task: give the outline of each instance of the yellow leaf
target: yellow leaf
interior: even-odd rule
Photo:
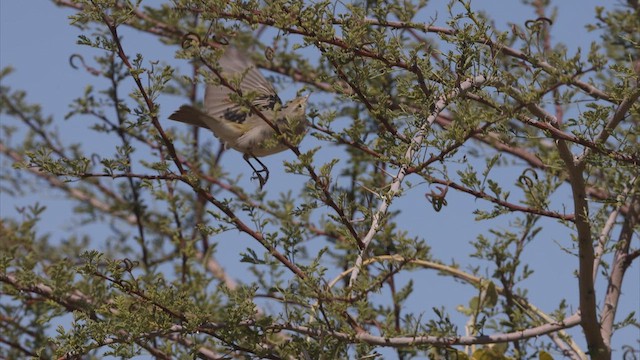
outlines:
[[[550,354],[545,351],[540,351],[539,354],[539,360],[553,360],[553,358]]]

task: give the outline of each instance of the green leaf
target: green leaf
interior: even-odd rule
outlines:
[[[498,294],[494,283],[493,282],[489,282],[485,291],[485,301],[484,305],[488,308],[492,308],[496,306],[498,298]]]

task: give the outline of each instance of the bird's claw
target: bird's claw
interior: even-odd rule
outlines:
[[[263,169],[254,171],[254,175],[251,178],[251,180],[258,180],[260,185],[260,189],[262,189],[264,185],[265,185],[269,178],[269,173],[268,169],[264,168]],[[265,174],[264,178],[261,173],[265,173]]]
[[[242,158],[251,166],[254,175],[250,178],[252,180],[258,179],[260,186],[261,190],[269,179],[269,173],[268,169],[257,157],[246,154]],[[249,159],[251,157],[260,164],[261,168],[260,170],[256,169]],[[265,176],[262,175],[264,172]]]

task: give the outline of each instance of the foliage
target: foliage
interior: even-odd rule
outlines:
[[[638,293],[622,278],[638,258],[640,130],[640,8],[637,1],[596,10],[590,29],[601,35],[586,53],[570,53],[564,45],[552,43],[550,35],[555,20],[546,1],[532,1],[533,19],[503,31],[467,1],[452,1],[441,18],[425,22],[429,2],[385,0],[360,2],[277,0],[261,1],[177,0],[163,4],[114,0],[54,0],[55,4],[75,10],[69,22],[83,32],[70,63],[99,79],[75,99],[66,118],[81,127],[89,123],[95,139],[110,139],[111,152],[88,151],[89,139],[70,144],[55,130],[60,119],[28,101],[28,92],[1,85],[0,111],[3,119],[0,149],[4,163],[13,166],[2,173],[2,197],[19,197],[51,186],[75,204],[72,228],[95,227],[90,237],[73,230],[59,241],[38,228],[49,210],[41,202],[22,209],[0,221],[1,357],[77,358],[149,354],[159,358],[301,358],[306,359],[379,358],[393,351],[398,358],[463,359],[611,359],[613,332],[626,326],[639,326],[635,313],[616,313],[621,295]],[[248,169],[230,169],[221,158],[231,155],[204,130],[172,127],[160,114],[162,101],[175,94],[197,104],[201,97],[199,84],[212,81],[220,46],[229,44],[245,49],[280,89],[296,82],[311,93],[309,147],[291,146],[286,162],[270,169],[284,174],[261,189],[250,181]],[[567,268],[578,275],[569,306],[566,299],[550,314],[535,305],[526,282],[535,271],[528,250],[541,241],[548,252],[569,252],[573,261]],[[435,256],[434,245],[433,231],[444,215],[465,228],[465,218],[447,210],[451,202],[466,201],[474,223],[487,224],[471,241],[472,251]],[[136,51],[122,31],[139,31],[162,41],[166,59],[180,59],[177,66]],[[450,284],[463,283],[469,297],[450,296],[446,303],[416,308],[412,301],[449,291],[433,285],[436,274]],[[544,239],[546,228],[558,229],[559,245]],[[237,270],[225,271],[219,261],[232,258]],[[90,66],[84,54],[99,51]],[[5,80],[13,71],[6,67],[0,75]],[[218,249],[231,241],[233,251]],[[412,221],[419,214],[425,223]]]

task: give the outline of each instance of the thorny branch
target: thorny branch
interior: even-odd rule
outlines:
[[[548,334],[572,327],[578,324],[580,320],[580,314],[574,314],[562,320],[551,320],[549,323],[521,331],[510,333],[475,336],[467,336],[447,337],[423,335],[390,337],[376,336],[364,331],[359,332],[356,336],[333,330],[319,330],[291,324],[275,324],[266,325],[265,330],[277,331],[286,330],[316,337],[329,336],[355,343],[366,343],[372,345],[395,347],[406,347],[420,344],[441,345],[458,345],[481,344],[508,342],[535,337]],[[46,285],[24,286],[11,274],[0,275],[0,282],[8,284],[24,292],[35,293],[53,301],[72,310],[85,312],[94,306],[90,298],[79,292],[69,295],[54,295],[53,289]],[[145,302],[155,306],[172,317],[179,318],[185,316],[151,299],[141,290],[133,290],[138,297]],[[230,327],[232,324],[210,323],[198,326],[195,330],[213,335],[212,330]],[[254,320],[247,320],[232,326],[257,326]],[[459,276],[473,282],[478,280],[459,271]],[[186,334],[180,325],[173,325],[171,328]],[[118,281],[108,278],[109,281],[114,281],[116,285],[126,287],[126,283],[118,285]],[[542,313],[533,306],[531,309]]]
[[[382,198],[377,211],[373,214],[369,230],[362,241],[364,245],[357,258],[355,264],[355,269],[351,274],[349,284],[350,289],[354,286],[362,264],[367,254],[367,248],[368,246],[380,229],[382,218],[385,216],[392,201],[399,191],[403,181],[409,170],[409,165],[403,164],[394,178],[388,191]],[[472,79],[468,79],[460,83],[458,88],[448,94],[444,95],[436,102],[434,111],[426,120],[422,126],[415,132],[412,139],[406,150],[405,157],[407,164],[411,164],[426,134],[428,128],[435,120],[439,114],[443,111],[450,101],[474,87],[480,86],[488,80],[484,76],[480,75]]]
[[[207,192],[202,189],[187,182],[196,192],[223,212],[236,226],[241,231],[250,235],[269,251],[269,253],[288,268],[295,274],[303,280],[306,276],[303,271],[294,264],[264,239],[263,235],[252,229],[238,218],[230,208]],[[173,144],[167,136],[159,122],[155,105],[148,95],[138,75],[133,75],[133,78],[148,108],[152,123],[162,139],[174,163],[182,175],[186,177],[187,173],[179,159],[175,148]],[[120,42],[116,27],[111,19],[98,7],[94,4],[97,10],[101,11],[104,22],[107,26],[112,35],[112,39],[116,47],[118,55],[128,69],[134,70]]]
[[[580,257],[580,300],[582,314],[575,314],[559,323],[552,322],[517,334],[499,334],[478,338],[464,337],[460,338],[406,337],[386,338],[359,331],[355,337],[357,341],[380,346],[407,346],[417,344],[481,344],[487,342],[512,341],[555,331],[581,323],[588,339],[590,351],[596,354],[610,344],[616,308],[624,274],[631,261],[639,256],[638,251],[633,252],[629,246],[634,227],[638,224],[638,203],[637,192],[631,196],[632,200],[613,210],[600,235],[603,239],[609,235],[616,219],[621,212],[625,216],[619,239],[620,246],[616,251],[605,302],[600,314],[600,324],[595,313],[597,303],[593,285],[605,244],[601,241],[594,252],[592,244],[587,195],[604,199],[609,197],[606,191],[589,185],[584,177],[586,157],[593,152],[606,155],[618,162],[634,165],[638,164],[638,156],[607,148],[603,145],[640,97],[640,91],[636,89],[619,103],[614,97],[592,85],[581,81],[577,75],[568,82],[593,98],[615,103],[616,109],[602,131],[593,141],[570,134],[562,129],[562,111],[557,106],[555,116],[534,104],[526,104],[527,108],[537,120],[520,113],[515,117],[524,123],[536,127],[556,140],[558,151],[568,170],[568,182],[572,187],[574,203],[574,214],[567,214],[518,206],[456,184],[447,180],[436,179],[428,174],[420,174],[420,169],[397,163],[400,169],[374,215],[369,231],[362,241],[345,216],[341,216],[354,238],[359,242],[360,250],[355,266],[351,269],[349,286],[353,287],[360,269],[367,264],[367,247],[378,231],[395,195],[399,192],[404,178],[414,172],[430,180],[490,201],[510,209],[574,222],[577,229]],[[263,237],[240,221],[230,209],[202,188],[193,184],[187,169],[197,171],[179,158],[171,142],[163,131],[157,118],[153,102],[149,99],[138,77],[133,76],[151,115],[152,121],[180,174],[145,175],[126,172],[112,177],[181,181],[191,187],[202,197],[226,214],[237,227],[257,240],[282,263],[300,278],[305,278],[305,273],[266,242]],[[294,24],[285,31],[312,37],[325,44],[351,51],[356,55],[382,61],[387,65],[411,71],[411,67],[401,60],[391,61],[368,47],[354,48],[341,38],[319,38],[307,30]],[[539,168],[545,168],[545,164],[531,152],[506,144],[490,131],[469,135],[492,146],[499,151],[506,151]],[[487,37],[480,43],[504,54],[523,61],[553,76],[560,72],[551,64],[498,43]],[[363,19],[367,23],[377,26],[453,36],[455,30],[413,23]],[[28,170],[75,197],[107,212],[110,207],[94,197],[72,187],[53,176],[48,176],[33,168]],[[144,30],[166,37],[175,38],[181,36],[182,31],[150,17],[135,8],[131,13],[139,19],[154,25]],[[327,335],[352,340],[353,335],[333,330],[327,331],[286,324],[275,324],[272,330],[285,330],[313,336]],[[435,122],[445,127],[452,122],[441,114],[449,99],[441,99],[425,127]],[[131,69],[116,30],[107,15],[103,14],[104,20],[112,34],[119,58]],[[250,18],[235,14],[221,13],[224,17],[269,25],[276,25],[258,12]],[[423,139],[425,128],[421,128],[414,136],[405,156],[409,164]],[[478,77],[469,83],[463,82],[450,97],[464,96],[467,89],[485,82],[485,78]],[[332,86],[312,80],[300,73],[294,73],[293,77],[327,91],[336,91]],[[343,143],[363,151],[374,157],[382,157],[379,153],[356,141],[341,139]],[[353,92],[366,104],[368,100],[353,86],[343,88],[344,93]],[[575,157],[570,148],[571,144],[583,145],[584,149],[581,156]],[[0,143],[0,151],[17,160],[19,155]],[[54,0],[59,4],[81,9],[82,5],[65,0]],[[528,103],[514,92],[511,96],[522,104]],[[157,357],[167,357],[162,352],[149,348]],[[141,225],[139,218],[127,217],[128,221]],[[289,70],[275,67],[271,69],[282,73]],[[181,328],[172,326],[171,332],[182,332]],[[87,177],[99,177],[105,175],[88,173]],[[333,19],[333,24],[342,25],[342,20]],[[350,80],[343,74],[339,74],[347,84]],[[585,357],[570,346],[579,358]],[[301,156],[297,148],[291,147],[296,155]],[[595,330],[598,324],[603,326],[599,333]],[[227,189],[240,197],[241,192],[232,190]],[[385,123],[381,118],[382,125],[389,130]],[[241,326],[254,326],[253,322]],[[202,327],[205,332],[212,327]],[[330,134],[330,128],[323,131]]]

